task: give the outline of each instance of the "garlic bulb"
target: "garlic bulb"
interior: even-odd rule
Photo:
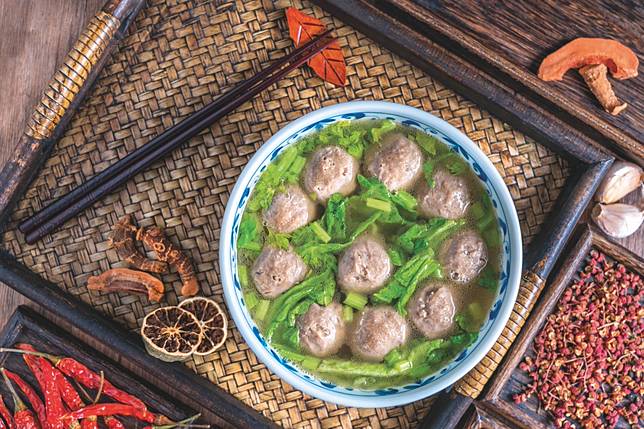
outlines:
[[[603,204],[607,204],[616,202],[626,195],[638,188],[642,182],[643,174],[642,168],[635,164],[622,161],[615,161],[611,167],[600,185],[596,194],[596,200]]]
[[[624,238],[636,232],[644,220],[644,211],[634,206],[626,204],[615,204],[609,205],[597,204],[592,211],[592,216],[596,224],[608,235],[615,238]]]

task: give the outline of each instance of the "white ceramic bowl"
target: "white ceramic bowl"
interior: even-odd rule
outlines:
[[[359,407],[374,407],[397,406],[425,398],[446,388],[463,376],[479,362],[493,345],[506,323],[515,302],[520,281],[522,262],[522,249],[520,228],[515,208],[508,190],[498,172],[482,151],[467,137],[448,123],[419,109],[387,102],[365,101],[354,101],[335,105],[312,112],[290,123],[268,140],[252,158],[241,174],[230,196],[224,216],[220,242],[220,266],[225,298],[230,313],[241,333],[253,351],[266,366],[281,378],[296,388],[312,396],[341,405]],[[262,172],[285,148],[299,140],[304,135],[315,132],[336,121],[356,119],[367,120],[388,119],[422,130],[438,138],[460,154],[472,167],[481,180],[495,207],[501,226],[503,249],[501,283],[488,318],[484,324],[477,340],[441,370],[415,383],[399,387],[368,391],[341,387],[321,381],[310,375],[301,371],[277,353],[263,337],[246,308],[237,272],[237,236],[242,215],[249,197]]]

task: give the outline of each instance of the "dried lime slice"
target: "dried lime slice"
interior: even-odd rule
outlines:
[[[186,300],[180,303],[179,307],[194,314],[199,321],[203,330],[203,337],[201,342],[195,352],[196,355],[206,355],[213,352],[223,345],[227,337],[227,320],[219,305],[213,300],[201,297],[195,297]]]
[[[153,356],[164,361],[171,362],[184,360],[191,356],[197,349],[202,341],[203,333],[200,321],[190,312],[175,306],[170,306],[157,309],[150,313],[145,317],[141,331],[148,353]]]

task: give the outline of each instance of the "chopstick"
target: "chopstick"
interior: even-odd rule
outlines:
[[[55,231],[58,227],[125,183],[135,175],[142,171],[177,148],[209,126],[281,79],[327,47],[334,39],[329,30],[318,37],[299,47],[286,56],[274,62],[252,77],[239,83],[231,90],[222,95],[200,110],[132,152],[30,217],[19,225],[19,230],[26,234],[25,241],[31,245],[51,232]]]

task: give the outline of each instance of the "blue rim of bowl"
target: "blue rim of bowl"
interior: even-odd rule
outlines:
[[[468,138],[448,123],[430,114],[415,108],[387,102],[365,101],[354,101],[330,106],[310,113],[290,123],[268,140],[251,159],[240,175],[228,201],[222,226],[220,242],[220,266],[226,303],[234,321],[250,348],[267,367],[282,379],[305,393],[323,400],[341,405],[359,407],[379,407],[403,405],[432,395],[448,387],[467,373],[484,357],[501,333],[509,317],[517,295],[521,275],[522,257],[520,228],[514,204],[507,188],[497,170],[481,150]],[[249,197],[261,173],[283,150],[303,137],[337,121],[356,119],[389,119],[426,132],[440,139],[463,157],[478,175],[493,203],[501,224],[503,249],[501,285],[489,315],[477,340],[443,368],[415,383],[393,388],[370,390],[347,388],[319,380],[295,366],[273,349],[263,337],[246,309],[237,271],[236,243],[239,223]]]

